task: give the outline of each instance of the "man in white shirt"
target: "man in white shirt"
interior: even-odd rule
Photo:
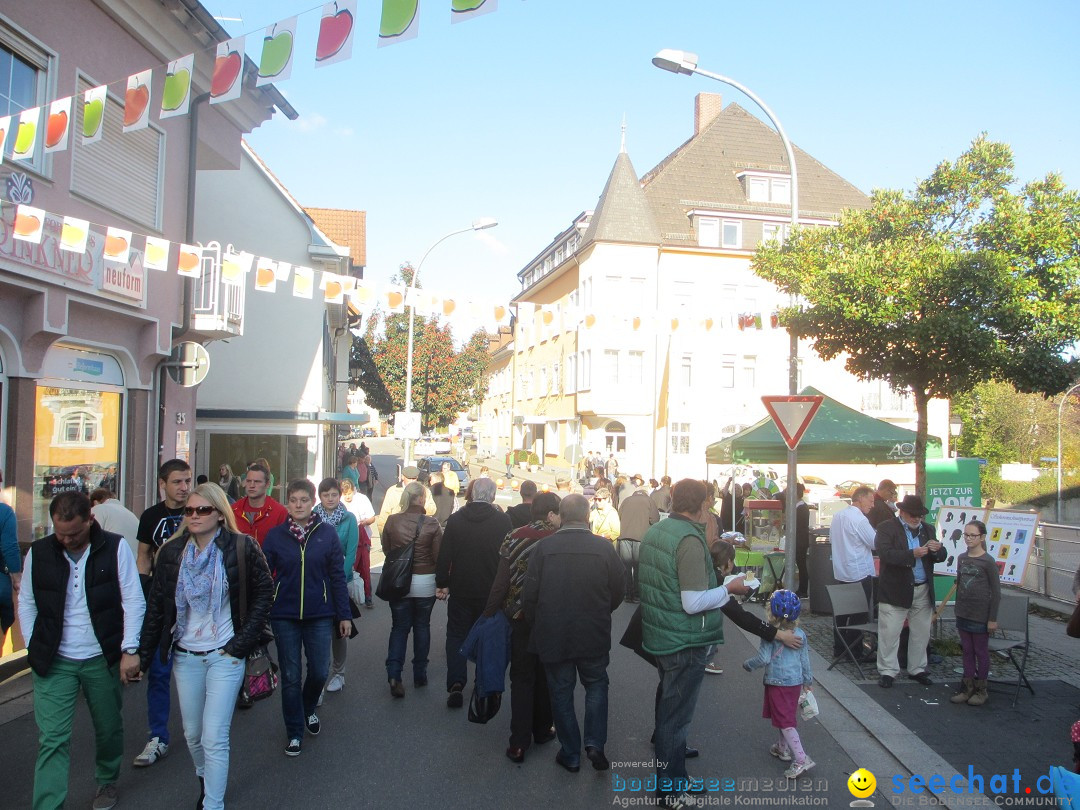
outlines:
[[[138,538],[139,518],[132,512],[123,506],[112,491],[104,488],[98,488],[90,493],[93,516],[104,531],[121,535],[125,539],[137,559],[138,552]]]
[[[859,583],[865,592],[868,606],[871,602],[875,572],[873,553],[875,546],[875,531],[867,517],[874,506],[874,491],[863,485],[852,492],[851,505],[834,516],[831,524],[829,536],[832,548],[832,561],[834,578],[840,583]],[[843,625],[869,622],[869,615],[854,614],[837,620]],[[859,650],[860,632],[850,631],[843,635],[854,650]],[[844,650],[843,643],[839,634],[834,630],[833,656],[843,655]],[[865,660],[871,660],[868,654]]]
[[[123,752],[123,740],[121,683],[128,682],[127,672],[139,670],[138,648],[145,604],[134,555],[120,536],[101,529],[92,516],[90,500],[84,493],[71,491],[53,498],[49,511],[55,532],[33,543],[25,561],[23,584],[19,596],[19,620],[25,636],[34,689],[34,711],[40,734],[34,781],[33,807],[63,807],[67,792],[71,730],[78,692],[84,692],[95,729],[97,794],[93,803],[94,810],[109,810],[119,801],[116,788]]]

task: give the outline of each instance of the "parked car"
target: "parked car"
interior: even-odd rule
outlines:
[[[418,482],[428,486],[431,472],[441,472],[443,463],[449,463],[451,468],[458,476],[460,483],[459,493],[463,494],[470,480],[468,473],[456,458],[444,455],[433,455],[421,458],[416,462],[419,473]]]
[[[875,486],[861,481],[849,480],[837,485],[834,495],[840,498],[851,498],[854,491],[860,487],[866,486],[873,490]]]
[[[373,428],[369,427],[363,429],[362,433],[362,437],[367,438],[372,437],[376,437],[378,432]]]

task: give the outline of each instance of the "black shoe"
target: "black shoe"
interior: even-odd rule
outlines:
[[[687,746],[685,749],[684,757],[687,759],[697,758],[700,754],[699,750],[695,748]]]
[[[911,675],[912,681],[913,680],[925,686],[929,686],[933,684],[932,679],[926,671]]]
[[[556,763],[571,773],[578,773],[580,770],[580,764],[575,764],[563,757],[561,749],[556,755],[555,759]]]
[[[461,708],[463,705],[463,693],[462,695],[463,686],[459,684],[454,684],[451,688],[447,700],[447,706],[450,708]]]
[[[414,675],[414,687],[423,687],[428,685],[428,679],[426,675],[418,676]]]
[[[505,752],[506,757],[515,763],[523,763],[525,756],[525,749],[514,747],[508,747]]]
[[[316,713],[313,713],[307,717],[305,725],[309,733],[314,736],[319,734],[321,729],[321,723]]]
[[[894,681],[894,677],[887,675],[881,675],[879,679],[878,684],[881,688],[892,688]]]
[[[404,686],[400,680],[392,679],[389,681],[390,693],[395,698],[405,698],[405,693]]]
[[[200,785],[200,795],[198,798],[196,805],[196,810],[203,810],[204,805],[205,791],[204,777],[198,777]]]
[[[533,738],[536,745],[543,745],[557,738],[557,734],[554,728],[549,728],[548,730],[538,733],[534,733]]]
[[[610,762],[602,749],[595,747],[589,746],[585,748],[586,757],[590,760],[594,769],[598,771],[610,769]]]

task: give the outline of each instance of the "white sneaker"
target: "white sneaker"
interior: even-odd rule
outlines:
[[[326,686],[325,691],[330,692],[338,692],[343,688],[345,681],[344,676],[336,673],[329,681]]]
[[[705,666],[705,672],[711,674],[723,674],[723,669],[718,665],[711,662]]]
[[[790,762],[792,758],[791,754],[787,751],[780,748],[779,744],[773,744],[770,749],[770,754],[784,762]]]
[[[159,759],[166,757],[168,752],[168,744],[161,742],[160,738],[156,737],[152,737],[146,744],[142,752],[134,758],[133,763],[134,767],[148,767],[152,765]]]
[[[815,767],[814,761],[807,756],[802,762],[793,762],[784,772],[785,777],[791,779],[796,778],[807,771]]]

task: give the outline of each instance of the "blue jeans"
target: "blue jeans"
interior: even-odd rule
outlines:
[[[660,677],[660,695],[656,707],[655,730],[655,755],[657,762],[657,794],[679,793],[675,780],[688,779],[685,761],[685,754],[688,729],[692,720],[710,648],[704,646],[685,649],[670,655],[656,656],[658,673]]]
[[[281,672],[282,711],[288,739],[303,739],[306,718],[315,712],[318,700],[327,680],[331,654],[331,645],[335,622],[331,616],[313,619],[298,620],[286,619],[271,619],[271,625],[275,638]],[[307,659],[307,673],[301,685],[301,656],[302,650]]]
[[[147,674],[147,710],[149,730],[148,738],[157,737],[166,745],[170,741],[168,728],[170,714],[171,692],[171,678],[174,657],[171,650],[166,662],[162,663],[157,649],[155,648]]]
[[[196,774],[204,780],[205,796],[203,806],[206,810],[222,810],[228,777],[230,749],[230,730],[234,707],[245,672],[245,662],[218,651],[201,656],[174,650],[173,665],[185,736],[188,749],[194,762]]]
[[[430,629],[430,618],[436,599],[435,595],[430,597],[408,597],[390,602],[392,617],[392,627],[389,639],[387,658],[385,662],[388,680],[401,680],[410,629],[413,633],[413,679],[426,679],[431,634]]]
[[[574,703],[574,693],[578,677],[585,689],[584,742],[585,747],[593,747],[603,750],[607,739],[608,691],[607,667],[610,657],[606,654],[598,657],[543,663],[549,689],[554,723],[561,746],[563,758],[570,764],[579,764],[582,747],[581,732],[578,725]]]

